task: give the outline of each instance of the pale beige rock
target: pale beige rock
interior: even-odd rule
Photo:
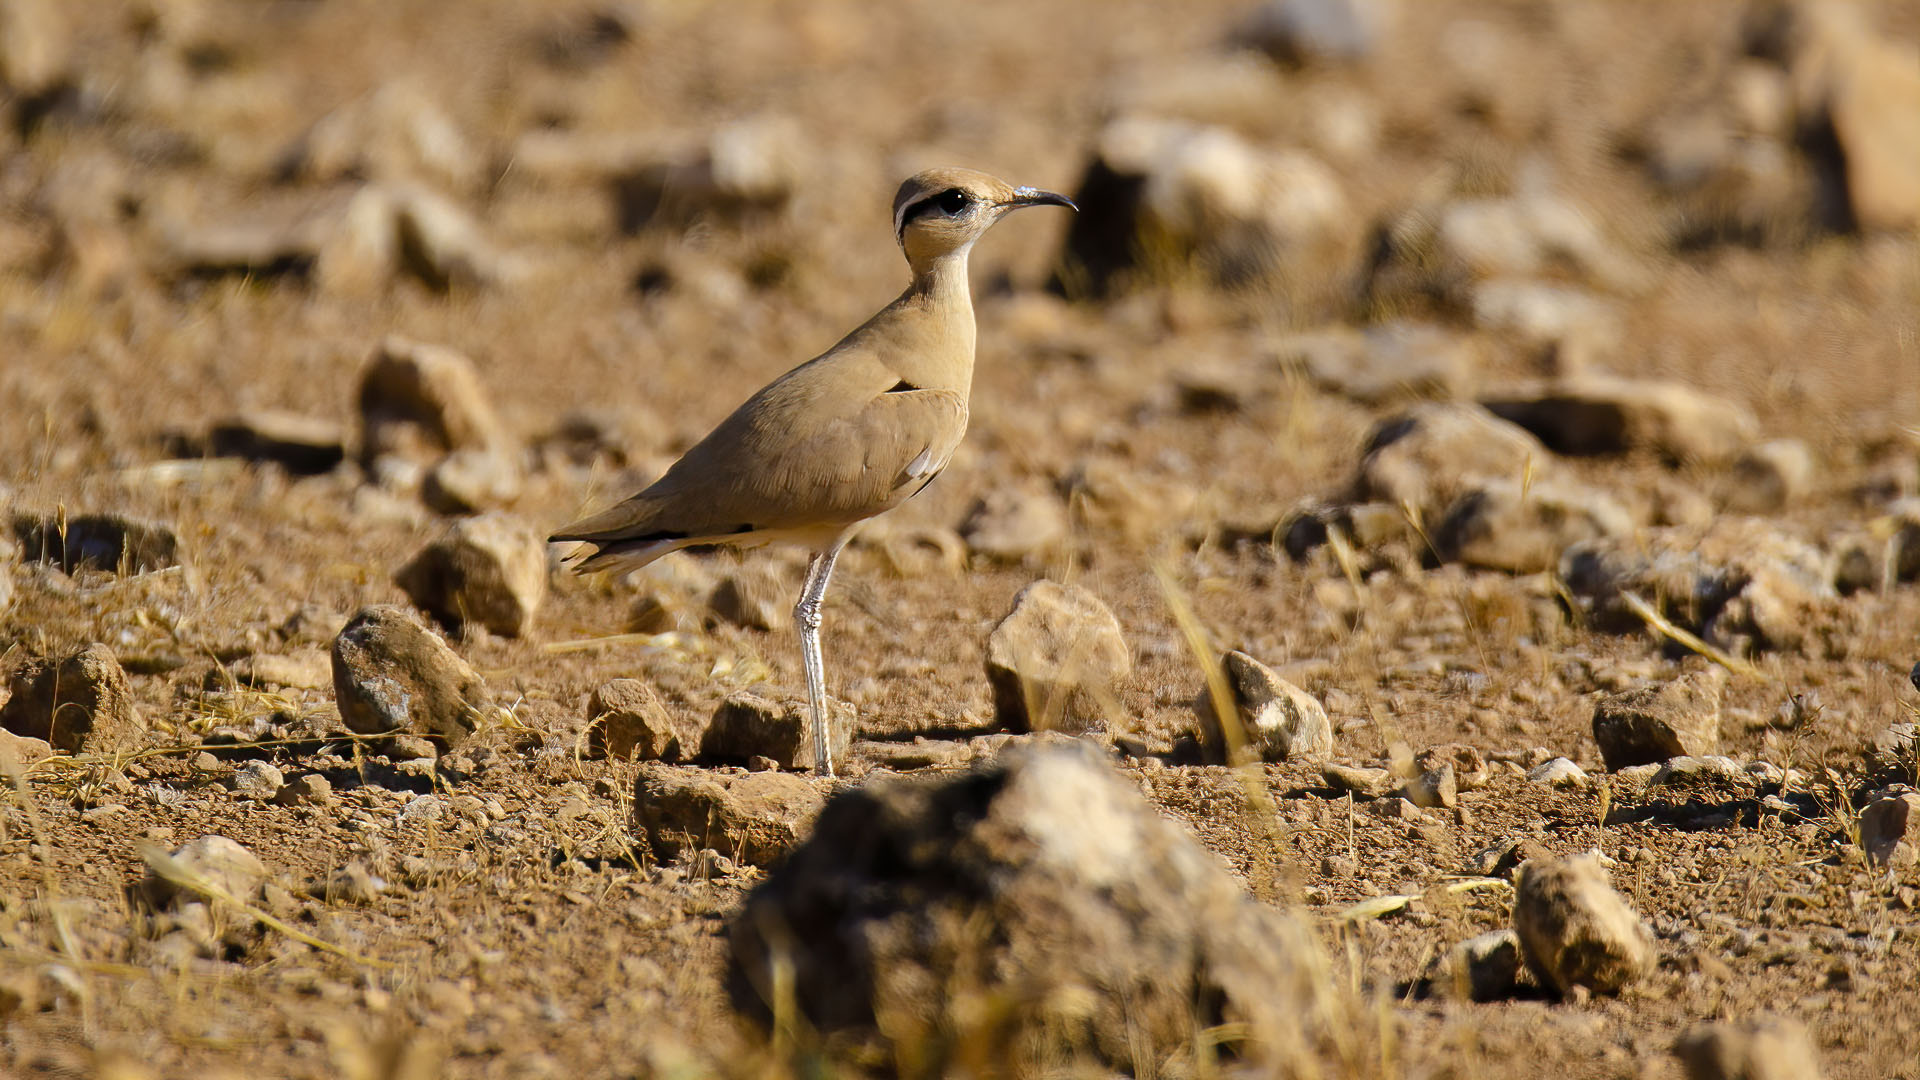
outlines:
[[[807,738],[811,723],[804,702],[776,701],[745,691],[730,695],[719,707],[701,737],[698,753],[705,759],[740,763],[756,757],[765,757],[784,769],[814,767],[812,745]],[[853,714],[850,705],[829,699],[829,753],[838,761],[850,745]]]
[[[1712,667],[1681,676],[1666,683],[1609,695],[1597,703],[1592,724],[1594,737],[1609,771],[1645,764],[1657,764],[1674,757],[1712,754],[1720,744],[1721,700],[1726,681],[1724,668]]]
[[[1578,988],[1600,993],[1616,992],[1651,972],[1656,958],[1652,934],[1626,901],[1612,888],[1596,856],[1586,855],[1562,859],[1532,860],[1522,866],[1515,891],[1513,924],[1529,967],[1544,984],[1566,994]]]
[[[972,553],[995,561],[1015,563],[1055,553],[1065,541],[1068,533],[1067,507],[1057,494],[1040,484],[999,487],[979,499],[968,512],[958,531]]]
[[[1236,707],[1238,730],[1230,739],[1218,719],[1209,693],[1203,691],[1195,706],[1201,723],[1200,741],[1212,761],[1237,764],[1246,761],[1283,761],[1298,757],[1328,754],[1333,748],[1331,726],[1321,703],[1245,652],[1231,651],[1222,658],[1222,666]],[[1228,753],[1228,746],[1239,744],[1239,754]]]
[[[589,752],[624,760],[677,760],[681,752],[679,739],[665,707],[649,685],[639,680],[622,678],[609,681],[594,690],[587,704]]]
[[[396,582],[415,604],[453,631],[471,623],[503,636],[516,637],[527,634],[548,590],[548,567],[545,543],[535,531],[519,520],[497,513],[463,519],[455,523],[444,537],[429,544],[396,574]]]
[[[56,749],[76,754],[104,732],[128,732],[142,727],[127,676],[109,647],[97,643],[59,659],[29,655],[17,663],[8,677],[10,695],[0,707],[0,728],[31,739],[43,739]]]
[[[1432,535],[1438,557],[1481,568],[1523,574],[1544,572],[1556,568],[1565,549],[1579,541],[1632,535],[1636,525],[1630,513],[1608,494],[1562,480],[1528,483],[1506,479],[1490,479],[1469,487],[1454,501]]]
[[[379,604],[358,611],[333,641],[332,656],[335,695],[341,719],[350,730],[365,735],[412,733],[437,737],[451,744],[465,737],[492,708],[491,698],[483,679],[437,635],[400,607]]]
[[[1519,481],[1530,475],[1543,480],[1551,475],[1555,460],[1543,444],[1526,431],[1474,405],[1421,404],[1378,425],[1370,435],[1354,484],[1358,498],[1413,508],[1429,523],[1437,523],[1455,500],[1472,487],[1491,480]]]
[[[1685,1068],[1687,1080],[1819,1080],[1822,1075],[1818,1056],[1809,1032],[1799,1021],[1777,1017],[1765,1017],[1737,1022],[1703,1024],[1690,1029],[1673,1048]]]
[[[269,874],[266,865],[249,849],[225,836],[208,835],[189,842],[171,852],[172,858],[190,874],[224,893],[227,897],[244,902],[253,900]],[[142,895],[156,910],[175,905],[200,901],[202,894],[150,870],[141,885]]]
[[[1748,448],[1734,462],[1722,486],[1721,503],[1728,511],[1753,514],[1776,513],[1807,496],[1813,489],[1817,473],[1812,451],[1799,439],[1776,439]]]
[[[768,632],[785,631],[792,626],[792,587],[772,568],[758,562],[741,565],[722,578],[709,597],[709,605],[715,614],[735,625]]]
[[[994,692],[998,722],[1012,731],[1057,730],[1075,734],[1104,729],[1113,706],[1117,684],[1131,673],[1131,655],[1117,619],[1099,598],[1081,587],[1043,580],[1028,585],[1015,598],[1010,612],[989,635],[986,670]]]
[[[695,768],[642,763],[634,792],[635,828],[646,837],[657,860],[672,860],[683,852],[711,849],[726,857],[748,865],[765,866],[781,858],[805,836],[824,803],[822,783],[787,772],[767,771],[738,774],[718,773]]]
[[[357,455],[369,467],[376,459],[391,453],[428,461],[460,448],[496,449],[504,445],[503,431],[471,360],[452,349],[391,336],[384,341],[362,372],[357,398],[360,428]]]
[[[1524,427],[1557,452],[1580,455],[1613,454],[1644,448],[1675,461],[1712,463],[1730,460],[1752,443],[1758,422],[1744,405],[1712,396],[1678,382],[1589,374],[1520,386],[1482,401],[1495,414]]]
[[[1920,861],[1920,794],[1907,792],[1879,798],[1862,809],[1859,819],[1860,843],[1870,862],[1882,866],[1910,866]]]
[[[282,687],[300,689],[324,689],[331,685],[332,677],[330,659],[324,651],[312,648],[285,655],[260,653],[237,660],[227,669],[235,681],[243,685]]]

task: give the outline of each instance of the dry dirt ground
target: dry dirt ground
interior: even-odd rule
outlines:
[[[327,0],[8,0],[0,194],[0,506],[23,515],[121,513],[172,529],[178,565],[131,575],[5,558],[0,643],[9,664],[105,642],[127,667],[140,720],[27,772],[0,820],[0,1072],[25,1076],[613,1076],[776,1071],[721,992],[727,918],[764,871],[700,858],[661,865],[630,818],[635,764],[577,754],[588,693],[611,677],[648,679],[690,734],[736,689],[795,697],[801,678],[792,634],[736,627],[706,610],[711,582],[745,564],[799,582],[793,554],[675,556],[634,582],[561,577],[524,636],[452,636],[501,702],[458,768],[407,772],[340,739],[330,684],[236,691],[218,672],[252,653],[314,657],[360,606],[404,602],[393,572],[445,527],[401,469],[378,483],[351,460],[319,475],[182,452],[216,421],[271,408],[334,423],[352,451],[359,373],[389,333],[468,355],[525,474],[505,509],[543,532],[646,482],[755,386],[823,348],[899,290],[885,207],[898,178],[928,163],[971,164],[1019,182],[1074,192],[1106,124],[1122,113],[1215,125],[1322,161],[1343,203],[1269,272],[1223,284],[1201,262],[1161,257],[1108,297],[1050,290],[1068,219],[1036,211],[1005,222],[974,255],[980,336],[971,436],[943,478],[846,555],[827,608],[828,675],[868,741],[969,740],[994,730],[985,641],[1018,589],[1044,575],[1084,585],[1113,607],[1134,655],[1110,735],[1117,765],[1270,903],[1302,906],[1366,1022],[1367,1076],[1679,1077],[1673,1042],[1698,1021],[1782,1013],[1807,1024],[1830,1078],[1920,1077],[1920,876],[1867,864],[1855,839],[1871,738],[1915,714],[1920,588],[1893,572],[1821,604],[1791,648],[1732,635],[1720,752],[1798,773],[1773,802],[1738,784],[1651,795],[1608,784],[1589,722],[1599,696],[1711,666],[1667,635],[1590,626],[1556,576],[1435,565],[1418,538],[1290,555],[1274,530],[1295,506],[1343,500],[1373,424],[1407,407],[1401,389],[1363,401],[1286,362],[1291,334],[1406,315],[1433,322],[1472,350],[1458,381],[1423,392],[1472,400],[1563,366],[1677,380],[1753,414],[1752,439],[1800,439],[1817,472],[1762,516],[1826,552],[1853,534],[1889,541],[1893,501],[1920,488],[1920,248],[1910,227],[1824,215],[1805,137],[1727,136],[1781,156],[1740,228],[1694,230],[1688,195],[1657,176],[1657,133],[1689,116],[1790,109],[1791,81],[1740,65],[1745,3],[1407,1],[1362,58],[1280,62],[1228,42],[1243,2],[620,4]],[[1407,821],[1328,791],[1314,762],[1255,770],[1273,817],[1250,805],[1243,776],[1177,754],[1203,675],[1169,603],[1189,601],[1213,647],[1257,655],[1327,705],[1339,760],[1371,765],[1451,742],[1506,761],[1485,787]],[[1658,940],[1657,970],[1616,996],[1461,1001],[1444,969],[1454,943],[1510,923],[1511,889],[1449,887],[1484,873],[1481,852],[1522,839],[1561,855],[1596,849]],[[1543,190],[1582,206],[1602,250],[1528,270],[1599,296],[1610,314],[1591,339],[1518,330],[1429,291],[1364,292],[1376,223],[1451,199]],[[206,957],[151,941],[140,850],[212,834],[249,846],[273,875],[261,908],[280,921]],[[711,131],[746,118],[788,124],[765,167],[772,205],[669,207],[623,230],[618,161],[671,162],[690,189]],[[1651,528],[1668,501],[1728,516],[1746,479],[1725,460],[1676,460],[1638,448],[1553,463]],[[345,205],[370,188],[437,191],[485,237],[440,263],[410,240],[395,269],[331,254]],[[1067,497],[1067,534],[1011,561],[952,546],[975,501],[1004,489]],[[230,792],[233,768],[258,757],[333,781],[331,800],[281,807]],[[1897,49],[1920,43],[1920,13],[1888,0],[1863,15]],[[1552,754],[1572,758],[1599,782],[1566,791],[1528,781],[1522,768]],[[544,439],[571,415],[599,422],[603,445],[571,458]],[[665,606],[663,632],[622,636],[641,596]],[[445,815],[402,812],[426,790],[454,800]],[[1375,918],[1352,906],[1396,894],[1418,899]],[[880,767],[857,752],[852,783]]]

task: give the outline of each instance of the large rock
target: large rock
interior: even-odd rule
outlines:
[[[1469,489],[1492,480],[1520,481],[1531,474],[1544,478],[1554,466],[1551,452],[1529,433],[1475,405],[1421,404],[1376,426],[1370,435],[1354,482],[1355,494],[1359,499],[1415,508],[1427,523],[1437,522],[1449,507]]]
[[[450,744],[463,738],[493,706],[483,679],[437,635],[400,607],[377,604],[358,611],[333,641],[332,656],[334,689],[341,719],[350,730],[363,735],[417,734],[436,737]]]
[[[455,632],[470,623],[504,636],[517,637],[526,634],[548,590],[547,548],[541,536],[517,520],[497,513],[459,520],[445,536],[427,545],[396,574],[396,582],[414,603]]]
[[[1354,237],[1346,196],[1337,176],[1320,161],[1299,151],[1259,148],[1223,127],[1198,126],[1141,117],[1122,117],[1105,128],[1074,195],[1081,211],[1068,226],[1060,283],[1070,293],[1118,293],[1140,279],[1189,267],[1220,284],[1242,284],[1284,274],[1341,248]]]
[[[1581,614],[1597,629],[1637,633],[1647,626],[1636,599],[1684,629],[1725,648],[1748,642],[1760,648],[1799,649],[1838,602],[1836,557],[1760,519],[1720,517],[1703,526],[1677,526],[1640,530],[1633,535],[1576,542],[1563,553],[1559,573]]]
[[[700,741],[700,755],[705,759],[740,763],[760,756],[771,760],[783,769],[801,768],[814,766],[810,711],[803,701],[776,702],[744,690],[729,696],[716,711]],[[835,759],[843,758],[851,739],[852,711],[842,703],[828,699],[830,752]]]
[[[140,725],[127,676],[109,647],[95,643],[78,652],[59,659],[29,656],[17,664],[8,678],[10,696],[0,708],[0,726],[17,735],[44,740],[53,747],[73,754],[81,751],[95,732],[104,729],[132,730]]]
[[[973,1036],[992,1039],[998,1066],[1018,1073],[1070,1058],[1099,1069],[1131,1069],[1139,1061],[1185,1060],[1201,1032],[1224,1037],[1216,1049],[1255,1071],[1281,1070],[1287,1054],[1316,1052],[1312,1002],[1324,994],[1307,932],[1287,914],[1253,901],[1213,855],[1152,809],[1084,743],[1009,749],[991,764],[947,779],[880,781],[835,795],[807,840],[749,896],[734,923],[730,986],[736,1006],[765,1025],[779,984],[809,1028],[863,1061],[899,1061],[908,1053],[927,1076],[962,1070]],[[992,1002],[992,1021],[977,1011]]]
[[[1920,52],[1910,42],[1872,27],[1855,5],[1801,0],[1773,8],[1776,17],[1760,47],[1786,63],[1802,130],[1829,132],[1830,149],[1816,142],[1815,165],[1829,189],[1821,193],[1832,206],[1823,217],[1830,226],[1875,230],[1908,228],[1920,222]]]
[[[792,626],[792,610],[799,591],[787,582],[773,569],[763,564],[747,564],[739,567],[722,578],[709,597],[709,606],[715,614],[735,625],[768,632],[786,631]]]
[[[1868,804],[1860,813],[1859,822],[1860,843],[1870,862],[1880,866],[1908,866],[1920,861],[1920,794],[1909,791],[1881,797]]]
[[[53,563],[69,574],[82,567],[116,573],[138,574],[172,567],[179,562],[179,540],[172,529],[157,523],[141,521],[115,514],[37,515],[16,512],[11,519],[12,530],[26,561]]]
[[[215,422],[208,431],[207,448],[210,455],[277,464],[296,475],[314,475],[329,472],[345,458],[341,425],[330,419],[273,410],[249,410]]]
[[[1817,1053],[1806,1027],[1797,1021],[1785,1018],[1770,1017],[1738,1022],[1702,1024],[1691,1029],[1676,1043],[1674,1050],[1686,1070],[1687,1080],[1820,1080],[1822,1074]]]
[[[360,427],[358,454],[363,465],[370,465],[383,455],[396,454],[418,460],[434,460],[448,451],[465,448],[494,449],[503,442],[502,429],[471,361],[452,349],[391,336],[384,341],[362,373],[357,397]]]
[[[449,453],[428,470],[421,487],[421,499],[430,508],[439,513],[451,515],[469,515],[512,503],[520,494],[523,484],[522,468],[514,456],[497,450],[463,448]]]
[[[746,117],[707,130],[701,136],[671,145],[644,146],[625,153],[601,154],[603,164],[611,167],[610,189],[620,230],[630,234],[655,226],[683,228],[700,222],[734,225],[771,218],[785,210],[811,166],[807,137],[789,117],[767,114]]]
[[[1666,683],[1611,694],[1597,703],[1591,727],[1608,771],[1615,771],[1637,765],[1662,763],[1673,757],[1715,754],[1720,744],[1721,702],[1726,679],[1724,670],[1716,667],[1690,673]]]
[[[1343,326],[1294,335],[1282,340],[1276,348],[1283,364],[1300,367],[1315,384],[1326,391],[1371,404],[1412,398],[1448,400],[1462,395],[1472,382],[1480,362],[1473,340],[1425,322],[1395,321],[1358,330]]]
[[[1399,6],[1394,0],[1268,0],[1253,10],[1243,21],[1234,35],[1237,42],[1265,53],[1278,64],[1293,66],[1314,62],[1351,62],[1363,60],[1376,51],[1380,39],[1390,30]]]
[[[1595,855],[1585,855],[1561,859],[1531,860],[1522,867],[1516,887],[1513,921],[1527,964],[1543,984],[1568,994],[1577,987],[1600,993],[1615,992],[1650,973],[1656,959],[1652,934],[1636,913],[1611,886]]]
[[[979,499],[969,510],[958,531],[972,553],[997,561],[1015,563],[1054,552],[1065,542],[1069,527],[1067,507],[1056,493],[1036,485],[998,488]]]
[[[1734,462],[1721,487],[1721,505],[1730,512],[1753,514],[1778,513],[1812,492],[1817,471],[1811,449],[1799,439],[1775,439],[1747,449]]]
[[[249,849],[224,835],[209,835],[193,840],[170,853],[174,864],[193,879],[190,883],[150,869],[141,884],[141,895],[156,910],[199,900],[203,894],[194,884],[211,886],[233,899],[248,903],[254,899],[268,874],[266,865]]]
[[[681,753],[679,738],[663,705],[651,687],[637,679],[623,678],[610,681],[593,690],[587,705],[589,751],[594,754],[634,760],[677,760]]]
[[[647,837],[657,859],[672,860],[687,851],[710,849],[741,863],[763,866],[773,863],[800,842],[824,803],[820,782],[783,772],[727,773],[649,763],[641,765],[634,796],[635,827]]]
[[[467,189],[480,178],[487,161],[432,98],[418,84],[396,80],[323,116],[288,153],[285,168],[290,175],[323,182],[353,177],[383,182],[429,181]]]
[[[1477,567],[1523,574],[1538,573],[1556,568],[1565,549],[1578,541],[1631,535],[1635,528],[1631,514],[1608,494],[1560,480],[1531,484],[1509,479],[1495,479],[1468,488],[1454,502],[1432,534],[1437,556],[1444,561],[1456,561]]]
[[[1295,757],[1329,754],[1334,748],[1330,723],[1321,703],[1243,651],[1229,651],[1221,662],[1236,706],[1238,730],[1231,739],[1220,722],[1209,693],[1203,691],[1196,705],[1201,724],[1201,743],[1211,761],[1234,764],[1249,761],[1285,761]],[[1238,754],[1228,751],[1237,744]]]
[[[1645,449],[1675,462],[1723,462],[1732,459],[1752,443],[1757,424],[1751,412],[1743,406],[1676,382],[1632,379],[1596,374],[1573,376],[1515,388],[1482,401],[1495,414],[1525,428],[1557,452],[1573,455],[1616,454]]]
[[[1116,685],[1131,673],[1131,657],[1118,621],[1100,598],[1079,587],[1041,579],[1027,586],[1015,597],[1011,610],[989,635],[986,665],[999,723],[1016,732],[1047,729],[1077,734],[1104,729],[1109,715],[1116,709]]]

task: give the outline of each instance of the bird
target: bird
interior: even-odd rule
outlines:
[[[824,598],[838,555],[863,523],[917,495],[944,470],[967,430],[976,334],[968,277],[968,257],[975,243],[1002,217],[1020,208],[1049,205],[1078,210],[1071,198],[1050,191],[1011,185],[982,171],[948,167],[922,171],[904,180],[892,201],[894,234],[912,275],[907,290],[825,352],[800,364],[752,395],[647,487],[623,501],[555,531],[549,541],[580,544],[567,558],[576,573],[629,572],[679,549],[797,544],[810,552],[803,586],[794,610],[806,683],[816,770],[833,777],[820,632]]]

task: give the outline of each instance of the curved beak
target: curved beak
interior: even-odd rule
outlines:
[[[1052,192],[1029,187],[1021,187],[1014,190],[1012,197],[1002,204],[1006,209],[1014,209],[1031,206],[1048,205],[1062,206],[1077,212],[1078,208],[1074,202],[1065,196]]]

